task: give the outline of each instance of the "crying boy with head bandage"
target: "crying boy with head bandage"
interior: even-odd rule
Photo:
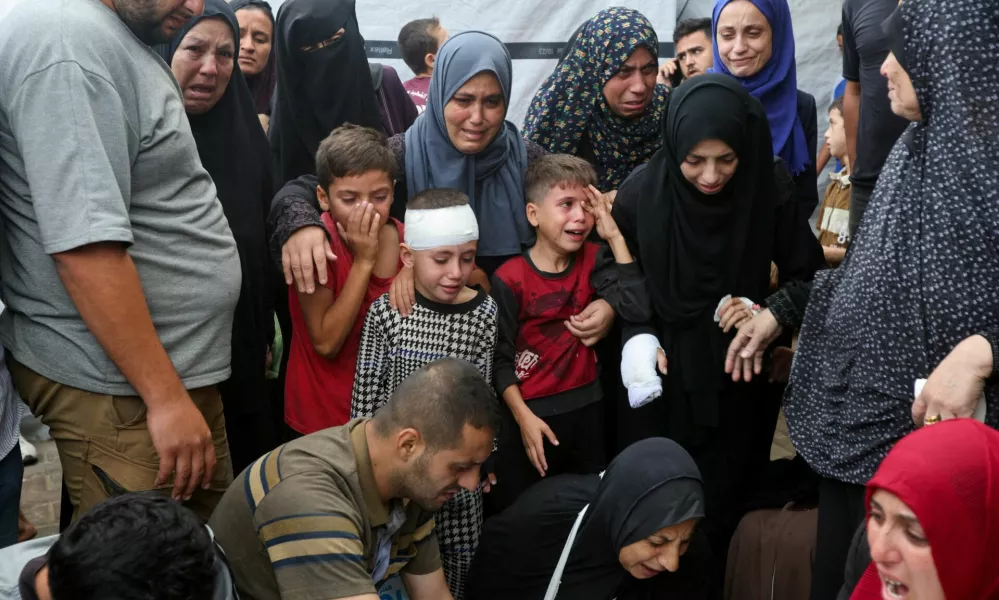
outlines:
[[[351,408],[351,417],[369,417],[389,399],[397,386],[412,372],[433,361],[448,357],[466,360],[476,366],[487,381],[492,383],[493,359],[497,336],[497,304],[484,290],[472,288],[468,284],[474,270],[479,229],[475,215],[464,193],[448,189],[431,189],[414,196],[407,204],[404,235],[400,256],[403,263],[412,269],[416,300],[411,315],[404,317],[391,306],[388,292],[375,300],[367,313],[358,353]],[[436,517],[437,533],[445,575],[451,590],[463,589],[465,576],[478,541],[482,520],[482,492],[463,490],[439,511]]]

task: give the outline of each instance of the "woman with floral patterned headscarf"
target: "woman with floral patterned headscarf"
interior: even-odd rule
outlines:
[[[523,136],[552,152],[572,154],[585,159],[596,167],[600,188],[605,191],[615,190],[634,168],[647,162],[661,145],[660,129],[667,98],[667,87],[656,84],[658,68],[658,38],[649,20],[636,10],[615,6],[602,11],[578,29],[571,42],[567,55],[535,95],[525,121]]]

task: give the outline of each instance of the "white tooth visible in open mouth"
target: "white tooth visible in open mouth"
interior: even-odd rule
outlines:
[[[902,583],[894,581],[885,580],[885,584],[889,595],[894,598],[904,598],[906,589]]]

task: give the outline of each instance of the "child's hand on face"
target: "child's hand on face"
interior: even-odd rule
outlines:
[[[583,205],[586,211],[594,216],[598,235],[604,240],[609,241],[621,235],[620,232],[611,214],[615,192],[611,192],[607,194],[603,194],[593,186],[588,186],[586,190],[587,202]]]
[[[351,210],[346,229],[338,221],[337,226],[339,232],[350,248],[354,256],[355,261],[369,263],[373,265],[378,255],[380,224],[381,216],[375,212],[373,207],[370,203],[362,201],[354,206]]]

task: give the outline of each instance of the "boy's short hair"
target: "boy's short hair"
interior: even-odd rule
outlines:
[[[438,40],[434,33],[440,26],[440,20],[436,17],[413,20],[404,25],[399,33],[398,42],[404,62],[417,75],[424,74],[427,70],[425,59],[427,54],[436,54],[439,48]]]
[[[699,31],[703,32],[710,41],[712,38],[712,20],[709,18],[691,18],[679,22],[674,29],[673,40],[674,46],[682,39]]]
[[[841,115],[843,115],[844,107],[844,100],[843,96],[838,97],[829,106],[828,112],[835,110],[839,111]]]
[[[406,203],[407,210],[427,210],[447,208],[469,204],[469,197],[464,193],[454,189],[443,188],[439,189],[428,189],[416,195]]]
[[[316,171],[318,182],[322,188],[327,191],[335,178],[360,175],[370,171],[384,171],[391,180],[395,180],[396,162],[395,155],[388,145],[387,138],[377,130],[352,124],[346,124],[337,128],[321,142],[316,153]]]
[[[553,187],[576,186],[585,188],[590,185],[596,186],[597,182],[596,172],[590,163],[578,157],[566,154],[549,154],[538,158],[531,162],[525,174],[525,198],[528,203],[539,204]]]

